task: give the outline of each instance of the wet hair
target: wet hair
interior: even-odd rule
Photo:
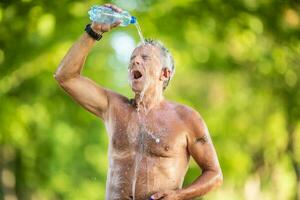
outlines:
[[[147,44],[157,47],[161,52],[163,64],[163,68],[168,68],[166,69],[170,70],[170,76],[168,80],[164,81],[163,86],[163,90],[165,90],[169,83],[169,82],[172,78],[175,73],[175,66],[173,57],[169,50],[167,49],[161,41],[147,38],[147,39],[144,40],[144,44],[143,42],[139,43],[137,47],[144,45],[148,45]]]

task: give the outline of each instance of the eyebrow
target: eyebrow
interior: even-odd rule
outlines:
[[[143,54],[140,56],[145,57],[149,57],[149,55]]]
[[[131,60],[136,57],[136,55],[132,55],[130,58],[130,60]]]
[[[140,55],[143,57],[149,58],[151,56],[144,54]],[[137,56],[135,55],[134,55],[130,57],[130,61],[131,60]]]

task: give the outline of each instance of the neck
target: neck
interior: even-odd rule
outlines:
[[[140,110],[141,107],[143,111],[148,111],[154,107],[160,104],[164,99],[163,93],[162,89],[158,87],[153,89],[147,89],[144,93],[135,93],[135,100],[137,108]]]

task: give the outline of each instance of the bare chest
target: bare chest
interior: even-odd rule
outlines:
[[[186,152],[186,138],[184,125],[181,120],[176,118],[173,113],[164,113],[163,116],[160,112],[147,116],[139,116],[133,112],[131,113],[117,113],[113,115],[110,121],[107,125],[107,129],[110,141],[110,149],[114,155],[141,154],[151,157],[173,157]]]

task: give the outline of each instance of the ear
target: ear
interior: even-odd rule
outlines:
[[[166,67],[161,70],[160,79],[161,80],[163,81],[168,80],[171,75],[171,71],[167,68]]]

